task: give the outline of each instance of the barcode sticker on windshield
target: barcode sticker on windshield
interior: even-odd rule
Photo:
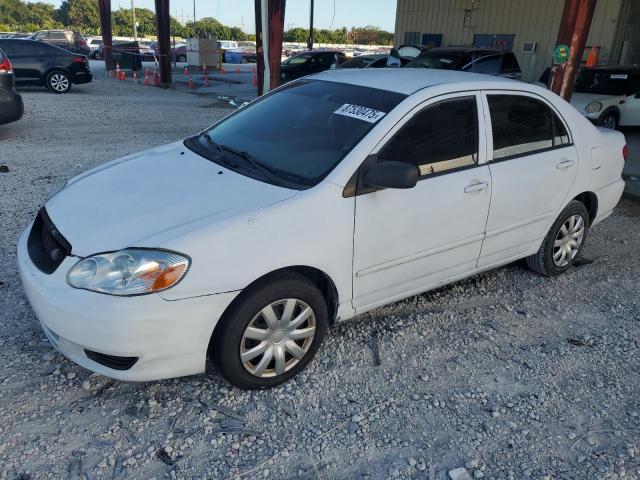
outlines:
[[[610,77],[610,79],[627,79],[628,77],[628,75],[626,74],[611,74]]]
[[[370,123],[375,123],[387,113],[380,111],[367,107],[349,104],[344,104],[334,112],[335,114],[342,115],[363,120]]]

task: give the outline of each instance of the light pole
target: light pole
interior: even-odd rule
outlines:
[[[194,24],[196,21],[196,2],[197,1],[193,0],[193,14]]]
[[[134,0],[131,0],[132,19],[133,23],[133,33],[134,41],[137,41],[137,27],[136,16],[135,11]]]

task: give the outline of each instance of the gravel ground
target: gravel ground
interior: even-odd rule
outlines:
[[[450,471],[461,468],[472,478],[503,479],[640,479],[640,300],[637,289],[640,264],[640,207],[623,202],[612,217],[591,231],[584,254],[592,260],[555,279],[545,279],[516,264],[404,301],[334,326],[317,358],[302,375],[276,390],[243,393],[227,385],[217,373],[143,384],[114,381],[80,368],[51,350],[22,291],[17,272],[15,245],[20,231],[28,225],[53,184],[93,165],[145,148],[179,139],[209,124],[227,111],[214,108],[208,100],[178,92],[164,92],[101,79],[61,97],[36,89],[23,92],[28,111],[23,121],[0,128],[1,161],[10,168],[0,179],[0,479],[61,478],[77,479],[244,478],[375,479],[398,478],[448,479]]]

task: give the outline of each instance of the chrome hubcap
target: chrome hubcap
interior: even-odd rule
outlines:
[[[573,215],[566,220],[560,229],[554,241],[553,254],[553,262],[558,267],[565,267],[574,259],[578,252],[583,241],[585,230],[584,219],[579,215]]]
[[[266,378],[284,374],[296,365],[306,354],[311,346],[315,334],[316,322],[313,310],[304,302],[298,299],[284,299],[273,302],[262,309],[251,321],[244,332],[240,345],[240,358],[245,369],[254,376]]]
[[[69,82],[67,78],[61,74],[55,74],[51,76],[50,82],[51,86],[54,90],[62,92],[62,91],[66,91],[69,86]]]

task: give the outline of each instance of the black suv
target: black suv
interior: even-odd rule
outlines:
[[[86,40],[80,32],[69,30],[41,30],[31,35],[31,39],[54,45],[74,53],[78,53],[83,55],[90,56],[91,52]]]
[[[506,77],[516,79],[521,79],[521,70],[514,53],[497,50],[462,47],[437,47],[423,52],[403,67],[410,68],[428,68],[458,70]]]
[[[10,39],[0,38],[0,47],[6,54],[12,62],[16,81],[22,83],[33,83],[45,86],[55,93],[68,93],[72,85],[92,82],[93,76],[86,56],[72,53],[56,46],[28,39]]]
[[[19,120],[23,114],[23,104],[22,97],[15,91],[14,84],[14,76],[12,68],[12,64],[8,57],[0,49],[0,125]]]
[[[321,50],[317,51],[306,51],[290,57],[281,63],[281,77],[284,82],[322,71],[337,67],[347,59],[346,55],[342,52],[333,50]]]

